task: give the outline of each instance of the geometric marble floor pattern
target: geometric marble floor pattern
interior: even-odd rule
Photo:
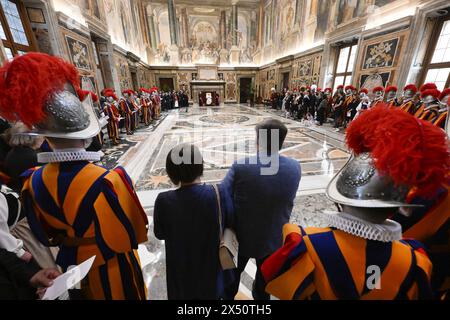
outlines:
[[[174,187],[170,182],[164,169],[167,153],[174,146],[180,143],[193,143],[199,147],[204,158],[205,169],[202,180],[207,183],[220,182],[234,161],[255,153],[255,124],[265,119],[276,118],[280,120],[287,126],[289,131],[282,149],[280,153],[299,162],[302,169],[302,177],[292,213],[291,221],[304,226],[323,225],[316,213],[325,209],[334,210],[333,204],[324,196],[324,190],[330,179],[346,162],[349,156],[343,142],[343,134],[332,133],[314,126],[307,127],[298,122],[280,116],[271,110],[263,108],[251,108],[241,105],[226,105],[221,107],[205,108],[189,108],[188,112],[172,109],[156,126],[137,131],[114,162],[125,167],[135,183],[137,192],[149,218],[149,241],[139,246],[139,253],[150,300],[166,299],[165,255],[164,242],[154,238],[152,220],[154,200],[159,193]],[[239,299],[251,299],[251,289],[256,269],[255,262],[250,260],[242,276],[239,294]]]
[[[255,143],[256,133],[254,128],[257,123],[265,119],[276,116],[262,111],[256,111],[246,107],[227,106],[219,108],[200,108],[189,113],[178,113],[170,128],[163,133],[153,153],[138,180],[136,186],[139,191],[146,190],[165,189],[173,187],[165,171],[165,160],[170,149],[180,143],[192,143],[199,147],[204,158],[205,167],[203,181],[211,183],[221,181],[233,162],[241,158],[255,154]],[[308,128],[301,127],[298,122],[286,119],[282,119],[289,129],[287,136],[280,154],[297,160],[302,165],[302,175],[332,175],[344,165],[348,158],[349,154],[331,139],[325,137],[321,140],[313,136],[314,132]]]

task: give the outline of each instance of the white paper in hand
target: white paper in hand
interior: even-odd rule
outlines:
[[[94,261],[96,256],[93,256],[77,266],[69,270],[55,279],[53,280],[53,284],[51,287],[47,288],[42,300],[55,300],[66,291],[74,287],[78,283],[86,276],[90,269]]]

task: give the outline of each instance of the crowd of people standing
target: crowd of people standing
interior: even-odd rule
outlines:
[[[183,109],[187,112],[188,111],[189,103],[189,97],[185,91],[181,90],[177,91],[173,90],[174,91],[161,91],[161,106],[163,111],[166,111],[179,108]]]
[[[409,84],[404,87],[400,95],[397,86],[389,86],[385,88],[381,86],[374,87],[370,92],[365,88],[358,89],[351,85],[337,85],[335,92],[330,88],[322,89],[314,85],[292,90],[285,89],[279,94],[273,87],[271,91],[270,102],[272,108],[284,111],[286,116],[301,121],[314,121],[316,125],[322,126],[329,117],[333,118],[335,131],[346,128],[348,124],[366,110],[383,103],[395,108],[399,108],[421,119],[427,120],[443,129],[448,111],[448,99],[450,95],[450,88],[439,91],[434,83],[426,83],[418,88],[413,84]]]
[[[86,92],[85,95],[90,93],[97,108],[99,118],[107,116],[107,130],[110,142],[114,145],[120,144],[122,134],[133,135],[135,131],[141,127],[147,128],[153,122],[159,119],[162,111],[167,111],[172,109],[183,108],[187,113],[189,105],[189,98],[183,90],[178,91],[160,91],[156,86],[149,89],[140,88],[138,92],[131,89],[122,90],[122,95],[118,97],[117,92],[111,88],[102,89],[99,101],[94,92]],[[100,133],[102,144],[103,140],[102,132]]]

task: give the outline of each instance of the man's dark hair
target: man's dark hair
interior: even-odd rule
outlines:
[[[204,167],[203,163],[203,159],[199,149],[195,146],[191,144],[180,144],[171,149],[167,156],[166,161],[166,170],[169,177],[172,182],[176,185],[180,183],[191,183],[199,177],[203,175],[203,171]]]
[[[271,148],[272,144],[272,130],[278,130],[278,139],[279,137],[278,146],[279,150],[272,150],[277,152],[281,149],[286,136],[288,131],[287,127],[280,121],[275,119],[268,119],[256,125],[256,132],[258,145],[262,147],[266,150],[269,156],[272,152]],[[259,136],[260,130],[266,130],[267,134],[267,141],[261,141]]]

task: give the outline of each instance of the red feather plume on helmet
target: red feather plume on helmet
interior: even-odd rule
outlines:
[[[447,95],[450,95],[450,88],[445,88],[447,89],[444,89],[441,93],[439,97],[440,98],[438,99],[442,101]]]
[[[404,185],[417,188],[420,195],[429,196],[445,181],[450,168],[450,151],[446,134],[438,127],[429,122],[418,119],[402,110],[394,109],[389,109],[385,106],[378,106],[364,112],[355,120],[351,122],[346,132],[346,141],[349,148],[357,155],[363,152],[369,152],[374,160],[374,165],[380,173],[388,176],[398,185]]]
[[[425,83],[427,84],[423,84],[420,88],[420,92],[422,92],[429,89],[437,89],[437,88],[436,84],[432,83]]]
[[[410,84],[406,85],[403,89],[404,91],[409,90],[413,91],[415,94],[418,90],[417,87],[413,84]]]
[[[428,89],[420,92],[422,93],[420,94],[421,98],[423,98],[427,96],[432,96],[436,99],[440,96],[441,92],[439,90],[435,89]]]
[[[89,93],[89,91],[80,89],[78,89],[77,92],[78,96],[80,99],[80,101],[84,101],[84,100],[87,96]]]
[[[380,91],[384,91],[384,88],[381,86],[376,86],[378,87],[374,87],[372,90],[372,94],[373,93]]]
[[[98,97],[94,92],[86,90],[79,89],[78,88],[77,93],[80,99],[80,101],[84,101],[85,98],[89,95],[91,96],[92,100],[94,103],[98,102]]]
[[[353,91],[353,90],[357,90],[356,89],[353,85],[349,85],[345,86],[345,91],[349,90],[349,89]]]
[[[5,63],[0,69],[0,114],[6,119],[13,121],[20,120],[29,127],[44,120],[46,116],[46,103],[52,93],[56,91],[62,90],[66,83],[71,83],[76,91],[79,87],[79,75],[77,69],[71,64],[65,61],[61,57],[52,56],[42,53],[32,52],[15,58]]]
[[[115,93],[111,90],[107,91],[104,91],[104,96],[107,97],[111,97],[115,100],[118,100],[118,98]]]
[[[97,94],[95,94],[95,93],[91,91],[89,92],[91,96],[93,102],[96,103],[99,101]]]
[[[367,88],[362,88],[360,91],[360,93],[363,93],[368,94],[369,92]]]
[[[386,86],[385,93],[387,93],[391,91],[396,91],[394,92],[398,91],[398,90],[397,86],[388,86],[387,88]]]
[[[150,91],[148,89],[144,88],[140,88],[139,91],[142,92],[147,93]]]
[[[110,91],[114,92],[114,89],[112,88],[104,88],[101,92],[102,96],[103,95],[108,91]]]
[[[130,89],[125,89],[127,90],[122,91],[122,94],[126,94],[125,93],[129,95],[133,95],[135,94],[134,90]]]

